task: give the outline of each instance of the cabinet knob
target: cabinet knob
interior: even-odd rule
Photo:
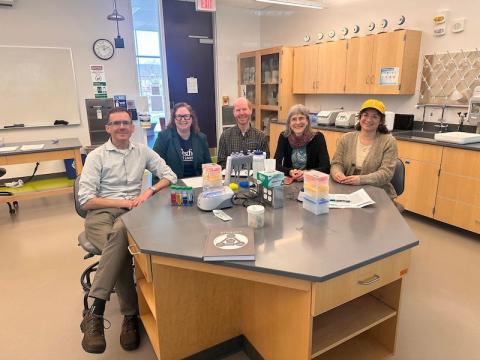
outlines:
[[[410,164],[410,160],[405,160],[405,164]]]

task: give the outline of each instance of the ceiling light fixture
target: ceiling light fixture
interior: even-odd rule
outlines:
[[[321,3],[311,0],[255,0],[258,2],[274,4],[279,5],[283,5],[300,7],[316,9],[324,9],[324,5]]]

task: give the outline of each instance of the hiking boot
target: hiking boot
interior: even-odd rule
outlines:
[[[129,316],[125,316],[123,321],[122,326],[120,337],[120,343],[123,349],[127,351],[136,350],[139,346],[140,341],[139,328],[139,321],[137,315],[133,315]]]
[[[104,320],[103,316],[93,314],[92,307],[87,313],[84,318],[80,325],[81,330],[84,335],[82,342],[82,346],[85,351],[89,353],[103,353],[106,347],[106,343],[104,333]]]

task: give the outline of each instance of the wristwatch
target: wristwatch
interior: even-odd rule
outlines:
[[[151,189],[154,195],[157,191],[154,185],[150,186],[149,189]]]

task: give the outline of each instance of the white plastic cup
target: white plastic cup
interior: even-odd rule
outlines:
[[[275,159],[265,159],[265,171],[267,172],[271,172],[275,171],[276,161]]]
[[[262,205],[251,205],[247,207],[248,219],[248,226],[252,228],[256,229],[264,227],[265,209]]]

